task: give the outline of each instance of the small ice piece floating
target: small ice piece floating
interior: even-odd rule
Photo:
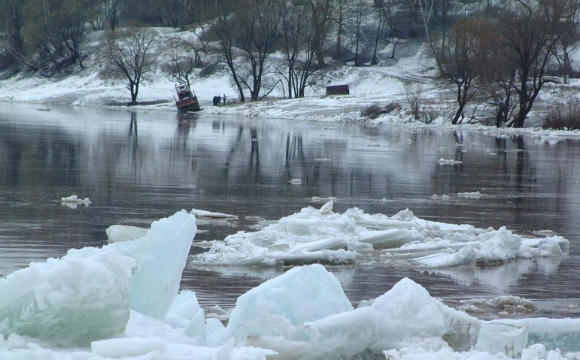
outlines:
[[[451,159],[444,159],[442,158],[437,161],[440,165],[454,165],[461,164],[464,162],[460,161]]]
[[[72,209],[76,209],[78,205],[85,204],[83,205],[88,206],[92,203],[89,198],[81,199],[76,195],[72,195],[70,196],[61,198],[61,205],[66,206]]]
[[[330,201],[335,201],[338,199],[335,197],[329,197],[325,198],[314,196],[310,199],[310,201],[315,202],[322,202],[326,203]]]
[[[289,181],[290,184],[295,185],[300,185],[302,184],[302,180],[300,179],[293,179]]]
[[[459,197],[466,198],[475,199],[479,199],[484,196],[478,191],[474,192],[467,192],[459,193],[457,194]]]
[[[223,213],[206,211],[197,209],[192,209],[190,212],[191,214],[196,216],[197,219],[206,219],[213,220],[211,219],[220,220],[237,220],[238,218],[237,216]]]
[[[518,258],[530,258],[540,256],[562,256],[568,252],[569,241],[559,236],[548,236],[541,238],[527,238],[514,234],[503,226],[500,230],[476,228],[470,225],[457,225],[428,221],[415,217],[412,211],[407,209],[391,217],[380,214],[370,215],[357,208],[348,209],[344,214],[333,213],[333,203],[329,202],[319,210],[312,207],[303,208],[299,213],[288,216],[255,232],[239,232],[219,241],[208,242],[209,251],[191,257],[190,264],[195,265],[273,266],[317,263],[330,264],[351,264],[371,251],[380,251],[387,259],[403,261],[412,266],[421,266],[434,268],[484,263],[501,263]],[[380,261],[375,257],[367,261]]]

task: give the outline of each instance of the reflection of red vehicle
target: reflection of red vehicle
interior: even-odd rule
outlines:
[[[200,111],[201,109],[198,102],[196,95],[192,92],[187,84],[181,84],[175,86],[178,97],[175,101],[177,107],[180,112],[195,111]]]

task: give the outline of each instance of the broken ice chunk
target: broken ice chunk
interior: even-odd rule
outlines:
[[[233,310],[225,333],[222,339],[233,338],[242,343],[249,335],[280,336],[289,339],[297,327],[307,322],[318,320],[334,314],[352,310],[352,305],[346,297],[340,284],[336,277],[320,265],[312,265],[292,269],[280,276],[270,280],[251,290],[239,297]]]
[[[143,238],[131,241],[114,243],[105,246],[101,249],[95,248],[85,248],[78,250],[70,250],[69,253],[74,252],[86,256],[110,249],[115,250],[118,254],[131,257],[136,261],[137,265],[130,279],[131,295],[131,308],[144,314],[159,319],[164,319],[167,311],[178,292],[181,277],[196,230],[196,218],[183,210],[170,217],[153,222],[151,228]]]
[[[188,290],[183,290],[174,299],[169,309],[164,321],[173,326],[178,327],[183,329],[187,328],[192,320],[199,311],[203,311],[199,305],[195,292]]]
[[[452,165],[461,164],[464,162],[451,159],[444,159],[442,158],[437,161],[440,165]]]
[[[61,198],[61,202],[64,203],[72,203],[83,204],[88,205],[92,203],[89,198],[81,199],[76,195],[72,195],[70,196]]]
[[[239,218],[235,215],[225,214],[226,213],[213,212],[202,210],[196,209],[192,209],[190,213],[196,216],[196,218],[209,219],[216,219],[231,220],[235,220]]]
[[[523,349],[527,347],[528,341],[528,332],[525,326],[523,326],[512,324],[505,324],[490,322],[484,322],[480,330],[475,347],[476,350],[485,351],[493,355],[501,353],[513,358],[518,357],[521,355]]]
[[[400,348],[411,339],[429,339],[436,338],[443,339],[455,350],[468,350],[475,344],[480,326],[480,321],[466,314],[447,307],[438,300],[432,298],[424,288],[409,279],[403,279],[389,291],[375,300],[372,305],[333,315],[314,322],[308,323],[298,329],[292,340],[314,343],[313,349],[307,359],[337,358],[342,357],[347,358],[368,351],[379,355],[385,350]]]
[[[106,229],[106,232],[109,244],[117,242],[130,241],[144,237],[147,234],[148,230],[143,228],[131,226],[121,225],[113,225]]]
[[[105,250],[87,257],[81,257],[76,254],[70,254],[60,259],[49,259],[44,263],[31,263],[29,267],[15,272],[0,280],[0,334],[8,335],[14,333],[55,341],[56,343],[67,346],[76,344],[87,345],[92,341],[122,334],[128,321],[131,302],[129,278],[136,261],[128,257],[118,255],[113,251]]]
[[[474,199],[480,199],[483,195],[478,191],[476,192],[468,192],[458,193],[457,195],[460,197]]]

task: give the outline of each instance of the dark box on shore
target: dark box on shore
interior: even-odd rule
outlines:
[[[349,89],[349,85],[347,84],[348,85],[343,85],[327,86],[326,89],[326,95],[348,95],[350,94]]]

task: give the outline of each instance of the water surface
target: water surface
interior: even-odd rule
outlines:
[[[331,267],[353,302],[380,296],[402,277],[410,277],[453,306],[469,298],[487,298],[508,294],[526,297],[540,306],[536,312],[516,316],[579,316],[580,298],[580,222],[577,215],[580,210],[580,142],[574,140],[548,141],[531,136],[496,136],[480,131],[449,129],[415,129],[402,127],[286,121],[224,117],[192,116],[184,118],[169,112],[139,112],[78,108],[1,104],[0,117],[0,275],[6,275],[33,262],[64,255],[69,248],[102,245],[106,240],[105,229],[112,224],[143,226],[182,209],[200,209],[237,215],[240,220],[226,223],[201,223],[195,240],[215,240],[241,230],[252,231],[257,219],[276,220],[308,206],[322,206],[311,197],[336,197],[335,212],[358,207],[369,213],[393,214],[408,207],[420,218],[485,227],[505,226],[523,235],[548,229],[571,240],[570,256],[559,259],[520,260],[502,266],[453,268],[429,271],[383,264]],[[196,291],[202,305],[232,307],[237,296],[266,280],[285,272],[284,268],[271,269],[210,267],[185,270],[182,287]],[[61,205],[60,198],[73,194],[90,198],[93,204],[72,209]],[[456,193],[480,191],[484,196],[478,200],[458,197]],[[439,158],[463,161],[457,165],[438,165]],[[451,196],[449,200],[433,199],[434,194]],[[291,185],[291,179],[302,179],[302,185]],[[481,317],[500,316],[492,312]]]

